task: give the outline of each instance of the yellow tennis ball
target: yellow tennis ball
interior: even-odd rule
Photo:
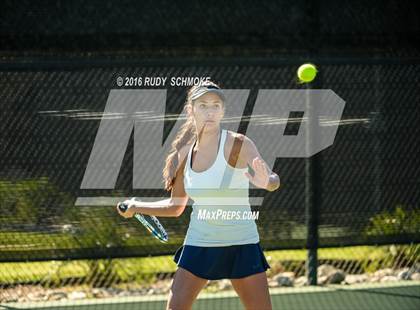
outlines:
[[[307,83],[313,81],[316,76],[317,72],[315,65],[307,63],[300,66],[297,71],[297,75],[301,83]]]

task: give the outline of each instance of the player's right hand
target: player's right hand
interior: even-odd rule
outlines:
[[[118,212],[122,217],[126,218],[130,218],[134,216],[135,212],[135,206],[132,200],[127,200],[123,202],[123,203],[128,206],[126,210],[124,212],[120,210],[119,205],[120,203],[117,204],[116,208]]]

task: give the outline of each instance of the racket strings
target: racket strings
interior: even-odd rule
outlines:
[[[166,243],[168,239],[168,235],[166,231],[163,226],[155,216],[139,214],[136,214],[136,218],[155,236],[161,241]]]

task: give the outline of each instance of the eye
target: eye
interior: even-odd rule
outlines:
[[[200,108],[204,108],[205,106],[205,104],[200,104]]]

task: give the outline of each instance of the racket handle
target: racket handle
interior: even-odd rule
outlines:
[[[118,208],[123,214],[127,209],[128,207],[125,203],[121,202],[119,203],[118,204]]]

